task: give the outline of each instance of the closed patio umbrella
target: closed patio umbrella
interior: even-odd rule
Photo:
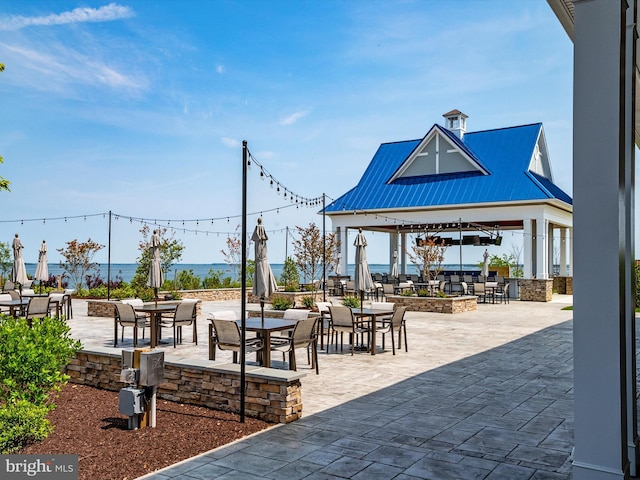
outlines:
[[[366,248],[367,242],[360,228],[355,240],[354,245],[356,247],[355,256],[355,260],[356,264],[355,267],[354,284],[355,290],[360,292],[361,302],[365,291],[371,291],[374,287],[366,257]]]
[[[255,255],[255,276],[253,284],[253,294],[260,297],[262,305],[264,300],[277,290],[277,283],[267,259],[267,243],[268,237],[261,218],[258,218],[258,223],[255,228],[251,238],[254,243]]]
[[[48,270],[47,247],[46,242],[44,239],[39,250],[39,255],[35,273],[34,278],[35,280],[39,280],[40,284],[40,291],[42,291],[42,286],[43,282],[48,281],[49,275]]]
[[[147,284],[150,287],[154,289],[154,297],[157,302],[158,288],[162,287],[164,280],[160,257],[160,248],[161,242],[158,230],[154,230],[151,240],[150,247],[149,246],[151,259]]]
[[[336,276],[340,276],[342,271],[342,268],[341,263],[342,257],[341,253],[338,253],[336,260],[336,265],[335,272]]]
[[[483,255],[484,259],[484,260],[482,268],[482,275],[486,278],[484,279],[488,278],[489,272],[489,254],[487,249],[485,249],[485,251]]]
[[[16,234],[12,244],[14,257],[12,272],[11,277],[12,282],[18,283],[21,289],[23,285],[27,283],[28,281],[25,265],[22,253],[23,245],[17,233]]]
[[[391,275],[392,277],[397,278],[398,276],[398,257],[397,250],[394,250],[393,255],[393,262],[392,266]]]

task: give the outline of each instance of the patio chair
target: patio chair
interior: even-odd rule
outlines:
[[[19,291],[15,290],[7,290],[6,293],[9,294],[12,300],[22,300],[22,296],[20,295]],[[23,316],[24,316],[25,312],[25,310],[23,306],[16,306],[14,309],[14,313],[16,317]]]
[[[29,326],[32,326],[32,319],[40,319],[50,316],[50,301],[49,297],[31,297],[27,306],[25,316],[27,320]]]
[[[14,282],[8,280],[4,282],[3,287],[3,291],[7,292],[5,291],[15,290],[15,286]]]
[[[376,333],[382,333],[382,347],[384,350],[385,344],[385,338],[386,334],[391,334],[392,348],[393,355],[395,355],[395,342],[394,333],[398,332],[398,345],[401,349],[403,333],[404,334],[405,346],[405,351],[408,352],[406,328],[406,323],[404,318],[407,308],[406,306],[402,306],[395,309],[390,321],[384,326],[382,328],[378,328]]]
[[[343,350],[343,334],[348,333],[350,337],[351,355],[354,353],[355,340],[357,334],[369,333],[369,328],[357,325],[353,313],[350,308],[343,306],[332,306],[329,307],[331,318],[330,334],[332,339],[334,334],[336,335],[336,350],[337,348],[337,334],[340,333],[341,351]],[[329,351],[329,341],[327,347],[327,354]]]
[[[385,283],[384,282],[382,286],[383,288],[383,296],[385,297],[389,295],[392,296],[394,295],[394,291],[395,287],[393,284]]]
[[[177,307],[170,322],[164,323],[161,327],[171,327],[173,330],[173,345],[175,349],[177,342],[182,344],[182,327],[192,325],[193,327],[192,340],[197,346],[197,321],[196,308],[197,300],[183,300]]]
[[[508,282],[503,285],[502,284],[498,284],[498,286],[494,293],[496,300],[499,299],[502,304],[502,302],[509,303],[509,286],[510,284]]]
[[[124,331],[125,327],[133,327],[133,343],[134,347],[137,346],[138,334],[138,328],[142,328],[143,332],[142,339],[145,335],[145,330],[147,326],[150,326],[146,315],[141,317],[135,312],[134,307],[130,304],[122,302],[114,302],[114,320],[116,328],[114,334],[114,347],[117,347],[117,325],[119,324],[122,328],[121,341],[124,341]]]
[[[295,352],[296,349],[303,348],[307,349],[308,361],[313,369],[315,365],[316,374],[319,374],[317,347],[317,327],[318,317],[313,317],[298,321],[290,338],[275,337],[271,337],[270,344],[271,351],[278,351],[289,354],[289,366],[290,370],[297,371]],[[309,359],[309,346],[311,349],[311,356]]]
[[[215,335],[215,331],[213,327],[213,319],[230,320],[235,321],[239,319],[239,317],[234,311],[228,310],[224,310],[222,311],[213,312],[209,314],[209,318],[211,322],[208,327],[209,333],[208,341],[209,347],[209,360],[215,360],[215,344],[216,340]]]
[[[478,301],[482,298],[483,303],[486,303],[487,299],[487,295],[485,285],[486,284],[477,282],[478,283],[473,283],[473,287],[474,295],[478,297]]]
[[[213,344],[213,349],[210,349],[210,359],[215,361],[215,345],[222,350],[229,350],[233,352],[233,363],[238,363],[238,354],[241,349],[241,334],[240,329],[236,321],[230,320],[224,320],[212,317],[211,321],[215,335],[209,339]],[[261,338],[245,339],[245,353],[259,352],[263,346]]]
[[[395,303],[391,302],[377,302],[373,301],[370,308],[373,310],[395,310]],[[382,321],[383,322],[389,321],[390,320],[392,315],[387,315],[389,316],[379,317]]]
[[[323,337],[324,339],[325,329],[328,333],[330,324],[330,312],[328,307],[332,305],[330,302],[316,302],[316,305],[320,314],[320,319],[317,325],[318,335],[320,339],[320,348],[323,350],[324,346]]]

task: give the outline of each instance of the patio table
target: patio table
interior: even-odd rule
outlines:
[[[22,298],[20,299],[16,299],[0,301],[0,307],[8,307],[10,315],[15,317],[15,309],[21,310],[28,305],[29,299],[27,298]]]
[[[275,332],[289,330],[294,328],[297,322],[294,320],[287,320],[276,318],[265,317],[264,319],[260,317],[251,317],[246,319],[245,330],[251,332],[256,332],[259,337],[263,339],[263,344],[261,352],[261,364],[270,369],[270,353],[271,349],[270,340],[271,334]],[[237,320],[238,324],[242,329],[241,320]]]
[[[177,304],[160,303],[149,303],[139,306],[134,306],[134,310],[137,312],[141,312],[149,314],[151,322],[150,345],[151,348],[155,348],[160,342],[160,333],[161,331],[160,324],[163,313],[174,313],[177,307]]]
[[[371,324],[371,338],[370,345],[371,355],[375,355],[376,349],[376,328],[377,318],[386,316],[393,315],[393,309],[390,310],[353,307],[351,309],[354,315],[359,318],[368,317],[372,319]]]

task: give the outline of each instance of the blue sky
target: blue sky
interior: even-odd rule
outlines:
[[[56,250],[72,239],[108,242],[108,217],[101,214],[113,211],[111,254],[112,262],[135,262],[141,224],[129,218],[169,219],[184,247],[183,263],[223,262],[224,238],[238,226],[241,209],[241,141],[247,140],[251,153],[284,187],[303,197],[338,197],[356,184],[381,142],[420,138],[452,108],[469,114],[468,131],[540,122],[544,124],[556,184],[571,194],[572,82],[572,44],[544,0],[298,1],[82,1],[0,1],[0,61],[7,68],[0,75],[0,154],[5,158],[0,174],[11,181],[11,193],[1,193],[0,241],[8,242],[19,232],[25,246],[25,260],[35,262],[41,240],[47,239],[50,261],[60,260]],[[248,213],[261,213],[270,237],[270,262],[283,262],[286,245],[285,228],[322,222],[316,208],[295,208],[261,180],[258,168],[249,173]],[[369,262],[387,262],[387,237],[369,234]],[[507,234],[505,245],[490,253],[509,253],[511,243],[522,244],[522,236]],[[483,252],[471,250],[465,254],[465,264],[481,261]],[[258,215],[249,216],[249,234]],[[457,263],[458,253],[452,249],[450,262]],[[107,260],[106,247],[95,260]]]

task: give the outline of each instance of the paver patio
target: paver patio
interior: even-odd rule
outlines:
[[[302,381],[303,418],[291,424],[281,425],[144,477],[159,480],[178,478],[249,479],[253,478],[454,479],[571,479],[570,453],[573,445],[572,398],[572,312],[560,309],[572,303],[572,296],[556,295],[551,303],[512,302],[508,305],[479,305],[477,311],[452,315],[410,312],[406,315],[410,351],[398,350],[394,357],[387,342],[387,350],[375,356],[362,353],[319,352],[320,375],[315,375],[300,355],[298,370],[309,373]],[[74,335],[87,346],[112,346],[113,320],[86,316],[86,302],[76,301],[71,326]],[[240,308],[240,301],[230,302],[205,302],[199,321],[199,346],[190,343],[190,331],[185,331],[183,344],[174,349],[170,344],[162,347],[168,362],[188,358],[207,358],[207,312]],[[231,361],[230,353],[217,354],[217,360]]]

